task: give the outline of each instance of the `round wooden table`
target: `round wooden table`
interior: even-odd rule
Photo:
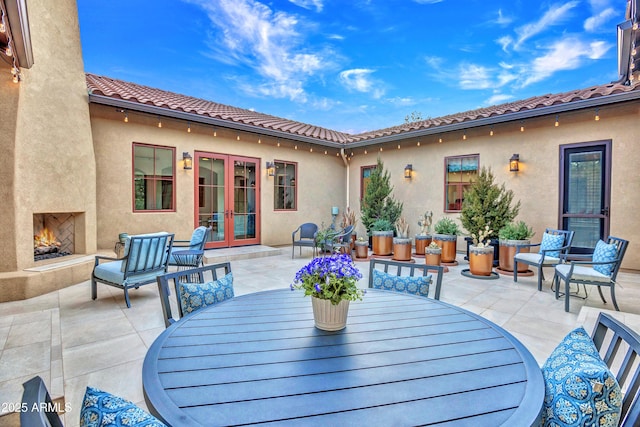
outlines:
[[[258,424],[340,426],[380,425],[385,426],[423,425],[446,422],[450,425],[491,426],[522,426],[535,424],[540,415],[544,396],[544,382],[537,362],[527,349],[506,331],[484,318],[440,301],[399,293],[368,289],[363,301],[351,303],[347,327],[343,331],[327,332],[314,328],[311,301],[300,292],[285,289],[245,295],[201,310],[176,322],[158,337],[147,353],[143,369],[143,385],[148,409],[171,426],[253,425]]]

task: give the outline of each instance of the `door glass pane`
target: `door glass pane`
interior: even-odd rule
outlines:
[[[600,238],[600,228],[602,221],[598,218],[573,218],[569,217],[567,221],[568,230],[571,230],[575,232],[574,237],[572,242],[572,246],[582,248],[595,248],[596,244]]]
[[[601,157],[602,153],[598,151],[593,152],[571,153],[569,159],[570,160],[568,190],[569,196],[567,208],[567,213],[576,214],[600,214],[602,207],[602,164]]]
[[[255,196],[256,164],[252,162],[234,161],[234,213],[233,217],[234,231],[234,239],[246,239],[255,236],[255,218],[252,220],[253,230],[249,230],[249,218],[255,215],[256,200]]]
[[[211,238],[212,241],[220,241],[224,240],[224,219],[225,209],[224,186],[224,160],[203,157],[199,159],[198,168],[198,175],[199,221],[200,225],[212,227]]]

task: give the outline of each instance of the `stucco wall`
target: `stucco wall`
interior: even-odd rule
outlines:
[[[381,156],[385,167],[390,172],[395,198],[404,203],[403,214],[410,224],[410,234],[416,234],[418,216],[428,210],[434,212],[433,223],[443,216],[458,218],[459,213],[444,213],[444,157],[449,156],[480,154],[480,166],[491,166],[497,183],[503,183],[515,192],[515,200],[521,200],[519,219],[526,221],[537,232],[532,241],[538,241],[546,227],[558,228],[560,145],[605,140],[612,140],[612,174],[610,217],[610,233],[631,241],[622,267],[629,269],[640,270],[640,222],[637,218],[640,207],[639,178],[637,167],[640,161],[637,139],[640,128],[638,118],[639,108],[637,104],[600,109],[601,121],[594,121],[594,110],[569,113],[560,116],[560,126],[554,127],[555,115],[525,121],[525,132],[520,132],[520,122],[494,126],[494,136],[489,136],[490,128],[467,131],[467,140],[462,139],[462,132],[442,135],[443,142],[438,144],[438,135],[420,139],[419,148],[416,139],[402,142],[401,149],[390,147],[381,152],[370,146],[366,155],[359,147],[350,163],[349,180],[349,198],[351,206],[360,211],[360,166],[375,165],[377,156]],[[508,171],[508,161],[513,153],[520,153],[520,172],[514,173]],[[414,171],[412,181],[403,179],[404,165],[411,162]],[[360,223],[358,232],[364,234],[364,229]],[[462,249],[460,238],[458,250]]]
[[[237,134],[217,129],[217,136],[213,137],[213,128],[191,124],[192,133],[186,133],[186,123],[164,119],[162,128],[158,128],[156,117],[128,112],[129,122],[124,124],[122,113],[113,108],[92,104],[90,109],[97,168],[98,244],[100,248],[112,248],[120,232],[135,234],[162,230],[174,232],[177,239],[189,239],[195,225],[194,204],[194,174],[197,169],[187,170],[182,169],[182,151],[188,151],[193,156],[195,151],[202,151],[259,158],[261,189],[261,243],[268,245],[282,245],[291,243],[291,233],[300,223],[309,222],[331,224],[331,206],[339,206],[342,212],[346,198],[345,171],[343,160],[335,155],[325,155],[317,150],[312,153],[300,143],[298,151],[282,142],[280,147],[275,146],[276,141],[261,136],[262,144],[257,143],[259,136],[242,133],[240,142],[236,138]],[[148,212],[132,212],[132,142],[151,144],[176,148],[176,211],[156,213]],[[297,162],[298,210],[289,212],[273,211],[273,177],[266,177],[265,162],[274,160]]]
[[[19,85],[19,98],[16,111],[8,117],[11,122],[15,116],[15,188],[11,197],[15,203],[15,219],[8,219],[7,229],[15,233],[15,246],[16,262],[12,265],[0,264],[8,271],[25,268],[33,265],[33,214],[41,212],[80,212],[84,213],[76,225],[76,253],[95,253],[95,169],[84,73],[79,37],[76,4],[74,0],[60,0],[53,9],[47,0],[30,0],[28,6],[30,31],[34,58],[34,64],[31,69],[22,69],[23,80]],[[3,138],[11,135],[10,130],[5,136],[3,128]],[[3,88],[3,102],[7,90]],[[2,85],[6,82],[3,76]]]

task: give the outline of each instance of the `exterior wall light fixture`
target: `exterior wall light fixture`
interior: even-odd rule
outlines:
[[[190,152],[183,152],[183,169],[187,170],[191,170],[193,167],[193,161],[192,156],[188,153]]]
[[[412,177],[412,164],[407,164],[404,169],[404,178],[410,180]]]
[[[271,177],[275,176],[275,166],[274,162],[266,162],[267,175]]]
[[[509,162],[509,167],[511,172],[518,172],[519,170],[519,154],[513,154]]]

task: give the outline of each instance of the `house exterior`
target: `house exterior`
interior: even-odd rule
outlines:
[[[88,279],[92,266],[91,255],[100,250],[112,250],[119,235],[171,230],[178,239],[188,239],[194,227],[204,225],[213,227],[210,249],[253,244],[290,245],[290,233],[304,221],[330,226],[335,206],[341,215],[347,205],[359,213],[361,193],[379,156],[390,174],[395,198],[404,203],[403,215],[411,225],[410,234],[418,231],[418,216],[432,210],[434,221],[445,215],[457,219],[464,191],[482,166],[491,167],[498,183],[504,183],[522,203],[518,218],[528,223],[540,237],[546,227],[576,229],[578,246],[588,250],[600,236],[614,235],[631,241],[622,268],[640,271],[640,224],[637,219],[640,203],[638,191],[640,86],[637,82],[635,43],[639,37],[636,1],[628,1],[628,20],[620,26],[620,82],[525,100],[354,135],[297,122],[84,72],[75,0],[61,0],[53,6],[41,0],[0,0],[16,54],[8,65],[0,61],[0,127],[2,195],[0,286],[0,301],[27,298]],[[46,226],[58,229],[76,262],[35,261],[33,236]],[[516,153],[519,157],[519,171],[511,171],[509,163]],[[411,164],[410,178],[405,178],[406,165]],[[367,234],[361,224],[356,233]],[[8,43],[9,38],[0,36],[0,43]]]

